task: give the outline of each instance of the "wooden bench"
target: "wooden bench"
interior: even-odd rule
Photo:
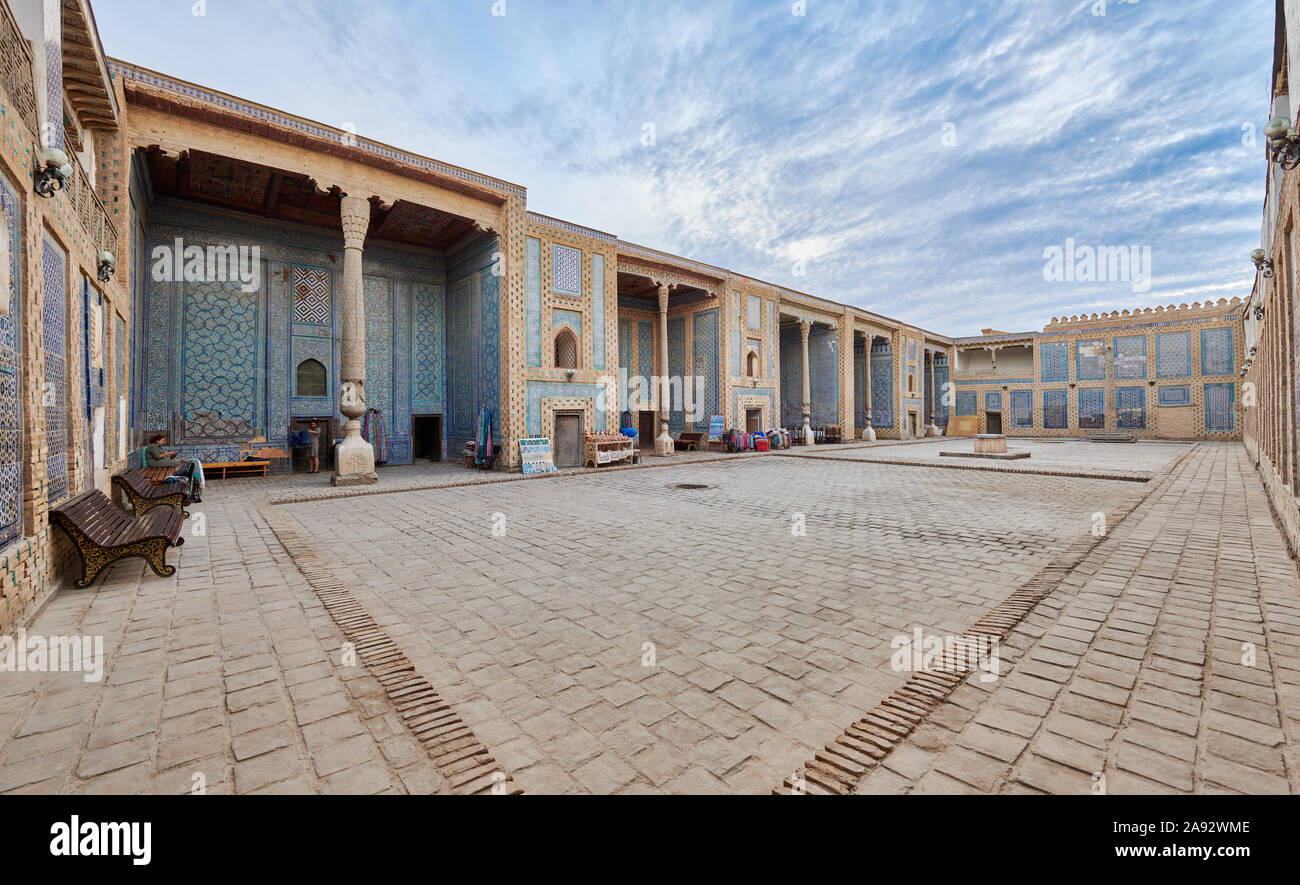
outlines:
[[[92,584],[102,571],[119,559],[135,556],[145,559],[155,574],[165,578],[174,575],[176,568],[166,563],[166,552],[170,547],[183,545],[184,539],[181,535],[184,518],[179,510],[158,507],[136,518],[115,506],[109,498],[96,488],[73,498],[50,512],[51,521],[60,526],[72,542],[81,562],[81,578],[75,581],[75,587],[83,588]]]
[[[700,445],[704,444],[705,434],[696,432],[685,432],[680,433],[674,444],[675,449],[679,449],[689,451],[697,450]]]
[[[151,484],[156,486],[164,484],[169,476],[173,475],[178,468],[172,467],[146,467],[138,470]]]
[[[270,462],[264,461],[247,461],[203,463],[204,478],[224,479],[242,476],[266,476]]]
[[[189,494],[188,482],[175,483],[163,482],[154,484],[144,470],[127,470],[112,477],[112,484],[122,490],[124,496],[130,504],[135,515],[140,516],[154,507],[168,506],[180,512],[187,518],[190,514],[183,509],[191,502]],[[154,470],[172,470],[172,468],[150,468]]]

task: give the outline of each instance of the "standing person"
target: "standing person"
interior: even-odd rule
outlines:
[[[320,435],[321,431],[317,420],[313,419],[310,424],[307,430],[310,439],[309,452],[309,473],[320,473],[320,468],[319,450],[320,442]]]

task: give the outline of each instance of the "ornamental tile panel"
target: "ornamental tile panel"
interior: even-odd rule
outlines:
[[[328,270],[294,264],[292,270],[294,302],[293,315],[293,322],[328,326],[331,322],[332,312],[332,274]]]
[[[1018,428],[1033,428],[1033,402],[1032,391],[1028,390],[1011,391],[1010,398],[1011,426]]]
[[[1048,390],[1043,392],[1042,398],[1043,404],[1043,421],[1045,429],[1067,429],[1069,416],[1069,398],[1067,390]]]
[[[1201,373],[1208,376],[1233,374],[1235,358],[1234,349],[1234,333],[1232,328],[1209,329],[1201,331]]]
[[[1083,340],[1076,342],[1076,380],[1081,381],[1087,381],[1106,380],[1106,366],[1105,341],[1097,338],[1096,340]]]
[[[1115,377],[1122,380],[1145,379],[1147,375],[1147,340],[1145,335],[1121,337],[1113,339],[1115,373]]]
[[[552,244],[552,266],[553,290],[559,293],[577,296],[581,296],[582,270],[582,254],[580,250],[559,244]]]
[[[1078,394],[1078,429],[1105,430],[1105,389],[1079,389]]]
[[[0,237],[5,247],[4,258],[8,261],[4,280],[8,290],[2,293],[9,310],[0,312],[0,548],[4,548],[22,536],[23,466],[22,450],[21,315],[23,305],[21,220],[19,197],[4,178],[0,176]]]
[[[1039,345],[1041,369],[1041,381],[1045,383],[1063,383],[1069,381],[1068,354],[1068,342],[1050,342]]]
[[[1156,338],[1157,364],[1157,378],[1165,378],[1186,377],[1192,375],[1191,332],[1174,332],[1172,333],[1157,333]]]
[[[1205,408],[1205,431],[1210,432],[1231,432],[1235,430],[1235,383],[1230,383],[1204,384]]]
[[[43,238],[42,259],[43,285],[43,304],[42,308],[45,380],[54,399],[45,409],[47,495],[50,505],[62,500],[69,495],[69,460],[71,445],[68,422],[67,277],[67,258],[61,247],[47,235]]]
[[[1116,425],[1118,429],[1139,430],[1146,428],[1146,388],[1135,387],[1133,388],[1117,388],[1115,392],[1117,421]]]

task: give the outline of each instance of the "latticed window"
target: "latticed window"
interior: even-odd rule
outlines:
[[[297,396],[304,397],[323,397],[327,395],[327,388],[326,369],[322,363],[314,359],[307,359],[297,366]]]
[[[579,367],[578,358],[578,339],[571,329],[563,328],[557,334],[554,341],[554,364],[556,368],[575,369]]]

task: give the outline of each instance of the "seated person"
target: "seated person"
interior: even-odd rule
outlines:
[[[163,446],[167,441],[167,433],[158,431],[149,437],[149,445],[145,448],[144,458],[146,467],[169,467],[178,468],[174,475],[186,478],[191,488],[190,496],[193,503],[200,503],[204,482],[200,463],[195,459],[176,460],[177,451],[165,451]]]

